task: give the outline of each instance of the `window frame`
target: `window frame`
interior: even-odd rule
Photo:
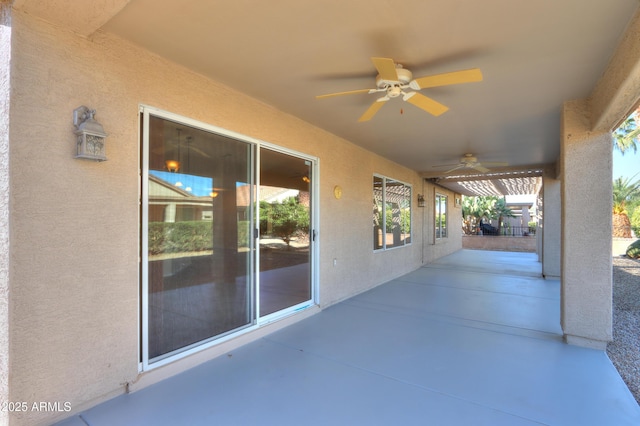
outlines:
[[[314,237],[320,233],[320,158],[264,141],[194,119],[144,104],[139,104],[139,175],[140,179],[139,196],[139,238],[140,255],[139,260],[139,357],[138,368],[139,372],[149,371],[180,360],[194,354],[224,343],[320,304],[319,277],[319,255],[320,249],[319,238]],[[234,139],[252,146],[252,181],[259,195],[261,181],[259,175],[260,155],[261,149],[267,149],[296,157],[309,162],[313,178],[309,190],[312,201],[310,214],[311,218],[310,225],[314,236],[310,244],[310,260],[311,299],[265,316],[254,315],[251,323],[241,328],[200,341],[160,357],[149,358],[149,276],[148,267],[149,261],[148,248],[149,234],[148,230],[149,204],[148,181],[149,183],[150,135],[148,124],[151,116],[167,120],[207,132]],[[254,260],[251,277],[253,291],[258,292],[260,287],[259,258]],[[259,208],[254,212],[253,229],[260,219]],[[254,252],[257,244],[256,237],[252,237],[250,250]],[[252,301],[252,309],[257,309],[259,296]]]
[[[413,186],[409,183],[383,175],[373,173],[373,200],[374,204],[373,221],[373,229],[374,233],[373,248],[373,252],[380,252],[409,246],[412,244],[413,232],[413,204],[412,200]],[[387,245],[387,237],[382,238],[383,235],[387,235],[387,208],[380,208],[380,206],[387,206],[387,200],[388,196],[387,183],[401,184],[405,189],[402,191],[409,191],[402,199],[407,203],[406,207],[401,207],[400,210],[409,209],[409,227],[406,238],[400,237],[398,244]],[[381,183],[381,195],[379,200],[376,200],[376,179]],[[401,211],[399,216],[400,220],[400,227],[402,227],[402,215]],[[376,202],[380,200],[380,205]]]
[[[449,196],[447,195],[436,192],[434,199],[434,235],[436,241],[441,240],[448,238],[447,220],[445,215],[445,221],[442,220],[442,212],[441,207],[444,203],[444,214],[446,215],[449,208],[448,204],[448,200]]]

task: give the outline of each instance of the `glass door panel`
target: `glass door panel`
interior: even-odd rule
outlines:
[[[252,244],[251,235],[253,212],[252,157],[253,145],[155,116],[149,116],[148,131],[149,136],[147,194],[147,290],[148,358],[152,362],[254,323],[252,284]]]
[[[310,300],[312,296],[311,285],[311,241],[312,237],[311,222],[311,193],[312,165],[310,161],[290,155],[267,149],[260,149],[260,173],[259,228],[260,232],[259,247],[259,316],[265,316]]]

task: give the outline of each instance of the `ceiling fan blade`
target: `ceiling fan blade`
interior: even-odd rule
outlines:
[[[452,167],[461,165],[461,163],[458,163],[454,164],[445,164],[437,165],[431,166],[435,168],[442,167]]]
[[[382,79],[386,80],[397,81],[398,77],[396,70],[396,65],[392,59],[386,58],[382,58],[372,57],[371,59],[379,74]]]
[[[448,174],[452,172],[465,167],[465,165],[464,164],[460,164],[455,167],[451,169],[444,172],[446,174]]]
[[[319,95],[316,96],[316,99],[320,99],[329,97],[354,94],[364,93],[368,93],[372,90],[377,90],[375,89],[358,89],[360,90],[356,90],[341,92],[333,93],[329,94]]]
[[[427,88],[465,83],[482,81],[483,77],[480,69],[476,68],[473,69],[465,70],[427,76],[415,79],[410,82],[410,87],[416,90]]]
[[[385,104],[388,99],[385,99],[385,97],[383,97],[373,103],[368,109],[358,120],[358,122],[360,122],[369,121],[378,111]]]
[[[508,163],[506,162],[482,162],[483,167],[484,166],[493,167],[501,167],[508,166]]]
[[[402,99],[414,105],[435,116],[439,116],[448,110],[449,108],[442,104],[417,92],[408,92]]]
[[[211,158],[211,156],[202,150],[197,148],[194,148],[194,151],[198,153],[206,158]]]
[[[490,171],[488,168],[481,166],[483,165],[477,164],[475,165],[470,165],[469,167],[475,170],[479,171],[483,173],[486,173]]]

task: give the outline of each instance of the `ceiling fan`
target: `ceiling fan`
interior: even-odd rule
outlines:
[[[477,158],[472,154],[468,153],[460,158],[460,162],[457,164],[437,165],[432,167],[453,167],[443,173],[448,174],[454,171],[465,168],[466,169],[471,169],[484,173],[491,171],[487,166],[492,167],[497,167],[506,166],[509,164],[505,162],[488,162],[480,163]]]
[[[316,96],[317,99],[343,95],[366,93],[371,94],[381,92],[386,94],[382,97],[377,99],[357,121],[362,122],[370,120],[386,102],[401,95],[403,100],[412,104],[433,115],[438,116],[447,111],[448,107],[418,92],[422,89],[457,84],[482,81],[482,73],[478,68],[433,75],[413,79],[412,72],[395,63],[393,59],[373,57],[371,59],[378,72],[376,79],[376,88],[347,91]]]

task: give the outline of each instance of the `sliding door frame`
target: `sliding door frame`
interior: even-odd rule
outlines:
[[[139,110],[141,127],[140,150],[141,154],[140,175],[140,267],[140,355],[139,372],[148,371],[165,365],[252,331],[273,322],[295,314],[319,304],[319,250],[320,244],[319,211],[319,159],[315,157],[193,119],[146,105],[140,105]],[[252,177],[251,184],[255,189],[251,202],[253,212],[252,219],[253,236],[250,240],[250,249],[253,254],[250,276],[250,286],[252,290],[251,304],[252,318],[251,323],[238,331],[198,342],[174,354],[158,360],[149,360],[149,266],[148,241],[149,195],[148,191],[149,179],[149,129],[150,115],[247,143],[251,148],[253,164],[249,165]],[[311,299],[263,317],[258,316],[260,286],[259,273],[259,234],[258,230],[260,221],[258,204],[260,197],[260,153],[261,147],[299,158],[310,162],[312,177],[310,187],[311,206],[310,213],[310,279]]]

